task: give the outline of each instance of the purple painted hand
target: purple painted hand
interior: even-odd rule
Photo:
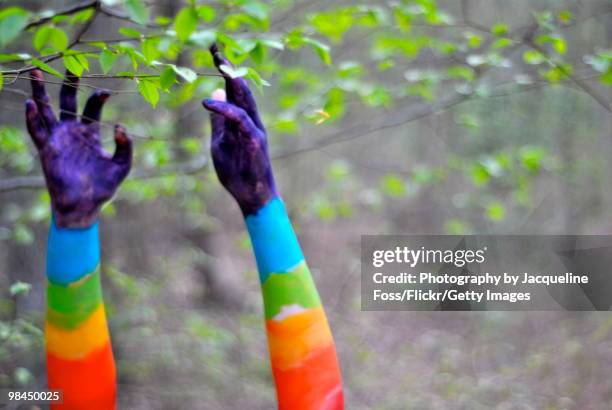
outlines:
[[[225,77],[226,91],[216,90],[212,99],[203,100],[203,105],[211,114],[212,135],[211,144],[212,159],[219,179],[222,184],[237,201],[244,215],[253,214],[277,194],[267,144],[265,129],[259,117],[255,100],[244,78],[232,78],[220,69],[220,65],[231,65],[217,49],[215,44],[210,49],[216,66]]]
[[[120,184],[129,172],[132,160],[132,144],[123,127],[116,124],[114,135],[116,150],[112,157],[101,146],[99,122],[104,102],[108,99],[109,93],[101,90],[94,92],[88,100],[79,122],[76,115],[78,78],[67,72],[60,94],[60,106],[61,112],[59,122],[55,117],[44,86],[42,72],[38,70],[31,71],[33,99],[26,100],[26,122],[29,133],[38,150],[50,197],[56,224],[60,227],[87,227],[96,221],[101,205],[111,198]]]

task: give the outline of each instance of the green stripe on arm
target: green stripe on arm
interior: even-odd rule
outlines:
[[[265,309],[265,315],[266,319],[270,319],[278,314],[283,306],[294,305],[299,305],[305,309],[318,307],[322,305],[310,272],[304,261],[291,271],[286,273],[271,273],[262,285],[262,289]]]
[[[93,312],[102,302],[102,295],[99,268],[96,268],[94,272],[71,284],[64,286],[48,282],[47,291],[47,321],[52,324],[65,329],[72,329],[77,327],[84,321],[88,319]]]

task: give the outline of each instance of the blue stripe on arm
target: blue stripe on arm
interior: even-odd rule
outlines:
[[[57,227],[54,220],[52,220],[48,238],[47,257],[47,277],[50,282],[61,285],[67,285],[94,271],[100,260],[100,250],[98,228],[98,222],[87,228],[61,228]]]
[[[270,273],[281,273],[286,272],[302,262],[304,258],[301,249],[282,201],[276,197],[271,200],[255,214],[247,216],[245,220],[255,254],[261,282],[265,282]]]

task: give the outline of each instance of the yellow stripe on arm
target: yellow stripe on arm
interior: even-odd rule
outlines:
[[[322,308],[316,308],[312,309],[307,309],[279,320],[270,319],[266,321],[268,333],[268,340],[272,363],[276,367],[283,369],[295,366],[300,365],[307,356],[321,349],[328,347],[333,346],[333,338],[326,319],[325,314]]]
[[[46,347],[48,352],[60,358],[69,359],[79,359],[84,357],[94,350],[102,347],[109,343],[110,339],[106,321],[104,306],[100,304],[87,320],[83,321],[78,327],[71,329],[63,329],[53,325],[47,321],[45,325]]]

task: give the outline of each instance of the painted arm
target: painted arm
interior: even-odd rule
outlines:
[[[265,310],[266,325],[272,369],[275,380],[279,409],[343,409],[343,396],[340,372],[332,335],[319,296],[283,203],[276,188],[268,152],[265,129],[259,117],[255,101],[245,80],[241,78],[232,79],[220,70],[226,81],[226,91],[218,90],[202,104],[211,113],[212,135],[211,150],[215,168],[221,183],[237,201],[242,211],[251,240],[259,272]],[[211,49],[216,66],[230,64],[213,45]]]
[[[59,122],[53,112],[44,86],[42,73],[37,70],[31,72],[33,99],[26,100],[26,124],[31,137],[38,150],[51,201],[53,215],[48,239],[47,260],[47,307],[45,329],[48,383],[50,388],[63,390],[63,404],[54,407],[64,409],[114,409],[116,392],[115,367],[102,296],[99,271],[100,249],[98,234],[98,214],[103,203],[109,200],[130,170],[132,157],[132,144],[121,125],[115,127],[116,152],[111,156],[102,149],[100,138],[99,121],[103,105],[110,94],[99,90],[89,98],[80,121],[76,116],[78,79],[68,73],[61,90],[60,100],[61,112]]]

